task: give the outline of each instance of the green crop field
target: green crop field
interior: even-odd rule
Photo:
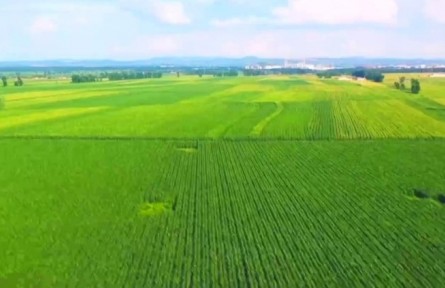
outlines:
[[[419,75],[423,90],[417,95],[393,89],[392,84],[399,75],[388,75],[384,84],[319,79],[314,76],[289,77],[283,76],[225,78],[167,77],[161,79],[73,84],[60,80],[42,81],[28,79],[23,87],[0,88],[0,198],[0,287],[443,287],[445,275],[445,79]]]

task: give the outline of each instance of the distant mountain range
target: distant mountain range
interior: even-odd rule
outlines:
[[[152,66],[163,67],[167,66],[176,67],[242,67],[261,64],[266,65],[284,65],[285,61],[300,62],[308,63],[316,65],[327,65],[338,68],[349,68],[361,66],[367,67],[372,66],[383,66],[387,67],[404,65],[408,66],[429,65],[445,65],[445,59],[408,59],[386,58],[367,58],[361,57],[339,58],[317,58],[295,59],[246,57],[242,58],[206,57],[161,57],[143,60],[124,61],[110,60],[53,60],[31,61],[0,61],[0,68],[28,68],[73,67],[97,68],[116,67],[125,67],[129,68],[134,67],[145,67]]]

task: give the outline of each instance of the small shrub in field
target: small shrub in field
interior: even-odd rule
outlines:
[[[440,194],[438,197],[438,201],[443,204],[445,204],[445,194]]]
[[[415,197],[422,199],[426,199],[430,197],[428,193],[420,189],[414,189],[414,193]]]
[[[411,90],[413,94],[419,94],[419,93],[421,90],[420,84],[419,80],[415,79],[412,79],[411,82]]]

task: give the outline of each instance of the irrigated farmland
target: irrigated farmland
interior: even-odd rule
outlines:
[[[418,96],[391,88],[391,78],[384,84],[344,82],[313,77],[281,77],[237,78],[236,79],[192,78],[112,82],[74,85],[62,82],[31,82],[22,88],[10,87],[0,90],[5,105],[0,114],[0,287],[388,287],[441,287],[445,280],[445,96],[445,80],[422,78],[422,92]]]

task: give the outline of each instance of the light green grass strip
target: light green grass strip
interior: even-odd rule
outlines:
[[[277,105],[276,111],[271,114],[267,117],[265,118],[261,121],[254,127],[250,133],[250,136],[260,136],[265,127],[276,117],[284,110],[284,107],[282,103],[280,102],[275,102],[276,107]]]

